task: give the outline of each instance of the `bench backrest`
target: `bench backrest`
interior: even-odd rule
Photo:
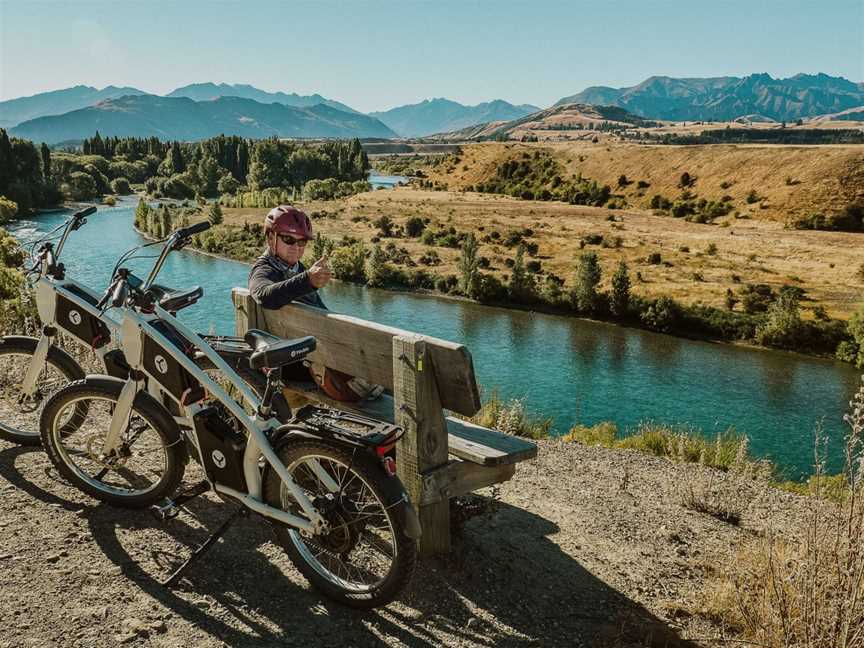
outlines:
[[[332,368],[383,385],[390,390],[394,390],[393,338],[408,337],[424,341],[436,380],[442,407],[467,416],[475,414],[480,409],[480,399],[470,352],[463,345],[379,324],[358,318],[334,313],[299,304],[292,304],[277,311],[263,309],[252,298],[247,289],[235,288],[232,292],[238,335],[250,328],[258,328],[286,338],[314,335],[319,346],[309,359]]]

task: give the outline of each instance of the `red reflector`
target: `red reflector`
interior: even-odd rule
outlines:
[[[388,452],[396,445],[394,443],[387,445],[378,446],[374,449],[379,457],[383,457]]]
[[[391,457],[383,457],[382,460],[382,464],[388,476],[392,477],[396,475],[396,461]]]

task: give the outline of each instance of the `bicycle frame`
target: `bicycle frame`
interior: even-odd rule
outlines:
[[[35,298],[38,313],[43,326],[33,357],[22,382],[21,393],[28,398],[34,395],[38,378],[58,330],[91,347],[107,368],[106,356],[110,351],[109,342],[118,337],[119,325],[104,316],[97,306],[100,296],[86,286],[71,279],[66,279],[62,271],[58,271],[56,264],[71,230],[77,228],[74,216],[68,223],[55,252],[50,247],[44,252],[40,261],[40,275],[35,287]],[[87,331],[96,331],[97,335],[89,339],[83,334]]]
[[[179,395],[165,384],[169,368],[167,355],[175,362],[177,367],[189,373],[213,397],[225,406],[247,432],[246,444],[243,454],[243,474],[248,488],[245,493],[220,483],[208,472],[207,480],[213,490],[236,499],[259,514],[307,532],[316,533],[326,530],[327,524],[303,491],[295,482],[269,442],[268,433],[284,425],[275,417],[263,417],[258,414],[262,402],[251,389],[205,340],[159,306],[155,306],[152,313],[143,313],[131,306],[125,306],[121,328],[122,346],[127,362],[133,371],[123,387],[109,427],[102,452],[106,456],[119,449],[136,395],[142,390],[143,379],[146,375],[148,384],[157,383],[172,398],[190,423],[182,432],[201,460],[202,465],[206,465],[197,431],[191,422],[196,413],[204,409],[200,403],[185,403],[185,394]],[[155,326],[155,322],[166,323],[204,354],[223,375],[255,413],[251,415]],[[307,517],[303,518],[266,504],[262,498],[262,479],[259,464],[262,457],[281,478]],[[311,468],[332,493],[339,490],[339,484],[313,459]],[[156,276],[152,271],[148,283]],[[154,343],[158,353],[153,351]],[[159,367],[165,367],[164,374]]]

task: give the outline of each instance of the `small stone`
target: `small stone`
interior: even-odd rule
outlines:
[[[163,633],[167,631],[167,626],[164,621],[160,620],[150,623],[150,629],[154,632],[159,633]]]
[[[62,556],[58,553],[59,554],[53,554],[46,557],[45,561],[52,564],[58,562]]]

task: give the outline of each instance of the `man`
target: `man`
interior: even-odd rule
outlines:
[[[316,291],[328,283],[332,276],[325,256],[318,260],[307,270],[301,260],[308,241],[313,237],[311,223],[306,213],[287,205],[282,205],[271,210],[265,218],[264,226],[267,251],[254,262],[249,275],[248,286],[252,297],[266,309],[277,309],[294,301],[321,308],[326,308]]]
[[[282,205],[271,210],[266,216],[264,225],[267,251],[254,262],[249,275],[248,288],[254,300],[266,309],[278,309],[292,302],[303,303],[323,309],[327,309],[317,292],[333,278],[325,254],[307,270],[301,261],[307,243],[313,236],[311,223],[306,213],[287,205]],[[328,396],[341,401],[353,401],[377,397],[383,391],[382,387],[314,363],[309,370],[316,382]],[[308,380],[306,370],[300,365],[291,365],[282,370],[285,380]],[[292,406],[296,408],[300,401],[285,394]]]

